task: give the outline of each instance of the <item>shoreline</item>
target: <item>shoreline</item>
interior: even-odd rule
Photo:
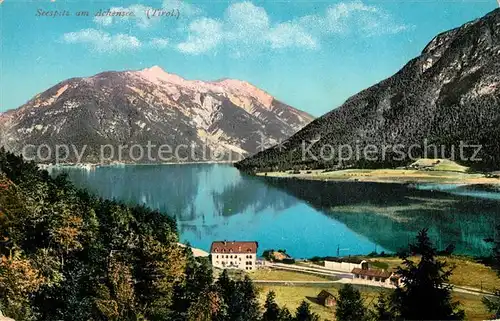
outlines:
[[[309,181],[342,182],[386,183],[389,184],[400,184],[407,185],[416,184],[459,185],[466,185],[470,186],[477,185],[485,185],[500,186],[500,178],[488,177],[484,174],[473,174],[451,171],[427,171],[400,169],[350,169],[343,170],[324,172],[324,170],[316,170],[302,171],[299,173],[292,173],[291,171],[281,172],[257,172],[255,175],[259,177],[293,179]]]
[[[234,164],[236,161],[194,161],[192,162],[173,162],[151,163],[112,163],[108,164],[90,163],[70,163],[48,164],[39,163],[35,164],[41,169],[58,168],[64,168],[66,167],[73,168],[94,169],[100,167],[113,167],[136,166],[144,166],[167,165],[182,165],[205,164]]]

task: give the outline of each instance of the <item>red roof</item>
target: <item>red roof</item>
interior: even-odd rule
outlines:
[[[244,241],[216,241],[212,243],[210,252],[213,253],[257,253],[258,243],[253,241],[252,242]]]

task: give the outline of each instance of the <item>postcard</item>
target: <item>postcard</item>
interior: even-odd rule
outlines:
[[[206,0],[0,0],[0,321],[79,320],[258,321],[477,320],[500,319],[500,0],[446,1],[323,0],[301,1],[267,0],[210,1]]]

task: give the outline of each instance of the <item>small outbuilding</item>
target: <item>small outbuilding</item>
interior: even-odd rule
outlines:
[[[336,305],[336,300],[333,294],[325,290],[323,290],[318,294],[317,298],[317,302],[322,305],[327,307],[331,307]]]

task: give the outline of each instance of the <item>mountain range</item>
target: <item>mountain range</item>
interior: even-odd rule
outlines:
[[[237,160],[284,140],[313,120],[312,116],[281,102],[266,92],[245,81],[226,79],[211,82],[185,79],[155,66],[137,71],[104,72],[91,77],[68,79],[37,95],[19,108],[0,114],[0,145],[11,151],[24,153],[26,157],[48,163],[56,161],[55,151],[59,145],[69,149],[59,147],[58,161],[98,163],[104,161],[142,163],[164,161],[190,161]],[[150,155],[146,156],[148,144],[152,145]]]
[[[419,56],[411,60],[396,74],[349,98],[344,104],[312,122],[286,141],[235,164],[239,168],[248,172],[310,168],[381,167],[394,167],[411,163],[413,159],[421,157],[432,158],[450,158],[473,167],[485,169],[496,169],[500,167],[500,9],[496,9],[485,16],[455,29],[437,35],[423,50]]]

